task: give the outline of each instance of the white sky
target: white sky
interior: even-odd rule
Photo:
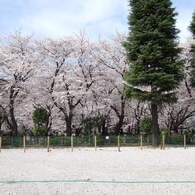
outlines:
[[[127,19],[129,11],[128,0],[0,0],[0,34],[2,35],[13,32],[19,28],[24,32],[33,33],[36,37],[41,38],[49,37],[54,38],[58,38],[64,36],[71,36],[75,33],[77,33],[81,30],[85,30],[93,41],[99,38],[106,39],[117,32],[127,32],[128,30]],[[193,9],[195,9],[195,0],[173,0],[173,5],[179,14],[177,23],[177,27],[181,30],[180,36],[182,41],[185,41],[190,35],[187,28],[189,25],[192,15]]]

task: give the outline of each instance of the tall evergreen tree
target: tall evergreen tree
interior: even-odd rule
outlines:
[[[129,35],[124,45],[125,46],[129,63],[129,69],[126,75],[125,79],[128,86],[125,91],[127,96],[141,100],[150,102],[151,106],[152,126],[152,145],[154,146],[158,145],[158,140],[159,130],[158,119],[159,105],[166,103],[172,103],[176,101],[176,95],[174,91],[178,86],[183,77],[183,62],[179,57],[181,50],[178,46],[177,39],[178,31],[175,26],[176,22],[175,16],[177,15],[174,8],[172,8],[172,4],[170,0],[130,0],[131,12],[129,16]]]
[[[191,52],[190,50],[191,54],[191,58],[192,56],[191,61],[191,69],[192,67],[191,74],[191,86],[194,87],[195,87],[195,43],[191,45]],[[192,21],[189,27],[190,30],[192,34],[194,42],[195,40],[195,11],[192,17]]]

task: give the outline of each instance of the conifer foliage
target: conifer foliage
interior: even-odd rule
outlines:
[[[165,103],[171,103],[176,101],[176,95],[174,90],[176,89],[183,78],[183,62],[179,57],[181,50],[178,46],[177,37],[179,31],[176,28],[176,13],[174,8],[172,8],[172,4],[170,0],[130,0],[131,12],[129,16],[129,29],[130,31],[127,40],[124,44],[129,62],[129,68],[125,78],[127,85],[125,92],[128,97],[150,102],[152,119],[152,142],[153,146],[159,145],[157,138],[159,134],[158,116],[159,106]]]

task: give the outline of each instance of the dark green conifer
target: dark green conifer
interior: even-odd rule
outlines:
[[[176,28],[176,13],[174,8],[172,8],[172,4],[170,0],[130,0],[131,11],[129,17],[129,30],[130,30],[128,38],[124,45],[126,49],[127,56],[129,63],[129,69],[125,78],[127,85],[125,92],[128,97],[150,102],[151,106],[152,126],[152,142],[153,146],[158,145],[158,140],[159,130],[158,119],[159,105],[166,103],[171,103],[176,101],[176,95],[174,90],[178,87],[180,82],[183,78],[183,62],[179,57],[181,50],[178,46],[177,36],[179,31]]]

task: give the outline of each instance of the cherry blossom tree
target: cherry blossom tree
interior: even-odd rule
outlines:
[[[69,57],[65,63],[65,65],[62,69],[56,81],[56,85],[54,91],[52,99],[53,99],[54,104],[61,112],[63,114],[66,125],[66,133],[69,137],[72,133],[72,127],[73,119],[75,115],[75,111],[78,106],[82,105],[87,97],[91,96],[91,90],[92,86],[95,81],[94,76],[96,68],[96,64],[94,62],[93,55],[93,44],[90,44],[83,34],[73,40],[74,46],[74,50]]]
[[[56,113],[56,103],[53,95],[56,83],[56,80],[58,80],[59,75],[66,64],[66,62],[69,58],[72,53],[75,49],[74,40],[71,38],[66,38],[57,40],[48,39],[40,41],[37,41],[37,50],[41,59],[43,59],[42,61],[42,65],[35,79],[34,87],[33,85],[34,90],[32,94],[32,100],[35,108],[38,107],[42,107],[47,110],[47,111],[49,115],[47,124],[47,128],[48,128],[50,132],[52,127],[53,122],[53,118],[57,115],[53,114]]]
[[[179,102],[172,105],[168,105],[163,107],[161,116],[160,117],[160,124],[162,128],[166,128],[170,130],[171,131],[177,132],[180,130],[185,129],[189,129],[191,125],[191,119],[193,122],[195,115],[195,107],[193,101],[194,103],[194,90],[190,83],[191,75],[191,64],[190,66],[192,56],[191,53],[191,45],[193,42],[193,40],[189,40],[185,43],[180,44],[180,47],[184,48],[183,49],[181,55],[182,60],[183,59],[185,63],[184,70],[184,79],[181,83],[177,90],[177,95],[178,101]]]
[[[125,36],[123,35],[118,34],[117,36],[113,38],[112,42],[104,41],[100,41],[99,46],[99,51],[96,56],[96,59],[101,67],[103,73],[102,76],[102,81],[104,86],[102,88],[105,92],[104,94],[108,96],[103,98],[104,104],[111,109],[111,111],[115,114],[114,118],[115,122],[114,127],[115,134],[119,135],[117,134],[123,133],[122,127],[124,123],[125,114],[125,110],[127,99],[124,95],[123,90],[123,82],[125,71],[126,71],[128,66],[126,60],[125,51],[121,43],[125,40]],[[102,95],[102,90],[101,93]]]
[[[8,120],[7,121],[9,128],[12,130],[11,135],[18,135],[18,124],[17,120],[19,116],[15,116],[15,108],[20,104],[26,93],[27,84],[30,79],[36,70],[39,63],[39,59],[37,57],[37,53],[31,36],[25,36],[20,33],[21,32],[17,32],[11,35],[4,39],[1,43],[0,54],[0,58],[1,62],[0,71],[4,78],[7,82],[5,90],[0,94],[5,97],[6,97],[7,101],[6,103],[7,105]]]
[[[48,120],[46,125],[50,135],[63,135],[65,134],[69,136],[74,132],[77,136],[81,133],[93,133],[98,132],[104,135],[113,134],[117,135],[125,132],[139,134],[140,130],[139,125],[140,121],[146,116],[150,115],[150,108],[147,103],[127,99],[124,95],[124,75],[128,67],[125,52],[122,44],[125,39],[125,35],[119,34],[109,41],[90,42],[84,33],[74,37],[66,37],[58,40],[48,39],[34,41],[31,36],[25,36],[20,33],[16,33],[1,40],[0,55],[0,134],[6,128],[10,129],[10,134],[15,135],[20,134],[19,130],[24,126],[24,130],[32,131],[33,125],[32,114],[35,109],[41,107],[48,111]],[[185,61],[185,78],[177,90],[178,103],[171,106],[167,105],[161,108],[161,113],[159,119],[160,127],[177,131],[184,125],[186,129],[190,126],[189,121],[193,121],[195,115],[194,98],[194,90],[190,84],[190,58],[191,60],[190,48],[191,42],[182,45],[184,52],[180,55]],[[99,126],[89,129],[83,129],[83,121],[89,120],[99,120]]]

